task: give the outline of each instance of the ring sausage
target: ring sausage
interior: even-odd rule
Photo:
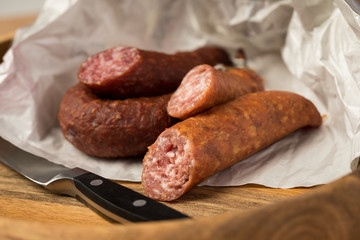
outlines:
[[[186,75],[177,89],[172,95],[168,104],[167,109],[170,116],[177,118],[184,119],[195,115],[212,107],[234,99],[239,96],[252,92],[264,90],[263,79],[251,70],[246,68],[234,68],[228,71],[219,70],[209,65],[204,64],[195,67]]]
[[[77,148],[87,154],[98,157],[110,158],[138,156],[146,153],[147,147],[153,143],[157,137],[165,128],[170,126],[170,117],[166,111],[166,105],[170,97],[169,94],[156,97],[148,97],[120,100],[102,99],[95,95],[87,87],[80,83],[78,83],[67,91],[63,97],[60,106],[58,114],[58,118],[64,137]]]
[[[204,64],[214,65],[220,63],[231,65],[231,62],[226,51],[217,47],[203,47],[191,52],[179,52],[171,55],[159,52],[142,50],[132,47],[124,47],[120,46],[103,51],[88,58],[80,67],[78,73],[78,79],[84,84],[91,88],[96,94],[107,97],[116,98],[122,98],[160,95],[172,92],[176,89],[187,72],[197,65]]]
[[[210,110],[180,122],[162,132],[146,154],[143,161],[142,184],[146,194],[151,198],[163,201],[170,201],[176,199],[195,186],[216,173],[253,154],[298,129],[307,126],[318,127],[322,124],[322,119],[318,111],[310,101],[299,95],[293,93],[281,91],[262,91],[244,95],[232,101],[215,107]]]

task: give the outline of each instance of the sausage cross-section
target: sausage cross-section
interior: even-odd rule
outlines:
[[[193,116],[210,108],[234,99],[240,96],[251,92],[262,91],[264,90],[263,79],[253,71],[247,68],[233,68],[228,71],[219,70],[207,64],[203,64],[195,67],[185,76],[180,85],[172,95],[168,104],[167,108],[169,115],[176,118],[183,119]]]
[[[81,66],[78,72],[78,79],[99,95],[114,98],[124,98],[146,96],[152,96],[170,93],[176,89],[187,72],[197,65],[204,64],[214,65],[218,63],[222,63],[228,65],[232,64],[227,52],[221,48],[215,47],[204,47],[193,51],[185,52],[179,52],[172,54],[167,54],[160,52],[142,50],[137,48],[124,46],[120,46],[105,50],[89,57]]]
[[[92,93],[90,89],[80,83],[78,83],[67,91],[63,97],[60,106],[58,114],[58,118],[64,137],[77,148],[87,154],[92,156],[108,158],[129,157],[145,154],[148,146],[152,144],[160,133],[171,124],[171,117],[167,114],[166,107],[170,94],[154,97],[133,98],[124,100],[103,99]]]
[[[283,91],[261,91],[247,94],[176,124],[162,132],[154,143],[150,147],[143,160],[142,184],[146,194],[153,199],[164,201],[171,201],[177,199],[196,185],[218,172],[246,158],[296,130],[305,126],[318,127],[322,124],[322,118],[312,102],[297,94]]]

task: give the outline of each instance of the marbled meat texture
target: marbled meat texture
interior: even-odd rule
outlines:
[[[151,198],[163,201],[171,201],[178,198],[193,187],[218,172],[246,158],[296,130],[305,126],[318,127],[322,124],[322,118],[314,105],[310,101],[299,95],[293,93],[281,91],[262,91],[244,95],[232,101],[215,107],[210,110],[180,122],[164,131],[150,147],[143,161],[142,184],[146,194]]]
[[[222,63],[228,65],[232,64],[226,51],[217,47],[206,47],[200,48],[194,51],[184,52],[178,52],[174,54],[167,54],[159,52],[142,50],[132,47],[119,46],[98,53],[88,58],[80,67],[78,73],[78,79],[99,95],[112,98],[124,98],[133,97],[152,96],[170,93],[176,89],[187,72],[197,65],[204,64],[214,65],[218,63]]]
[[[167,109],[170,116],[181,119],[185,119],[218,105],[234,99],[242,95],[253,92],[264,90],[263,79],[253,71],[247,68],[234,68],[228,71],[219,70],[209,65],[205,64],[194,67],[187,75],[186,75],[177,89],[172,95],[168,104]]]

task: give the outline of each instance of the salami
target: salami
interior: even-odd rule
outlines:
[[[99,95],[114,98],[122,98],[148,96],[152,96],[170,93],[176,89],[187,72],[197,65],[204,64],[214,65],[220,63],[231,65],[231,62],[226,51],[217,47],[205,47],[189,52],[180,52],[173,54],[167,54],[159,52],[142,50],[132,47],[121,46],[112,48],[96,54],[88,58],[80,67],[78,73],[78,79]]]
[[[172,95],[168,104],[167,108],[169,115],[176,118],[183,119],[193,116],[210,108],[234,99],[239,96],[252,92],[264,90],[263,79],[249,68],[231,68],[227,71],[219,70],[209,65],[204,64],[195,67],[186,75],[177,89]]]
[[[195,186],[216,173],[253,154],[298,129],[306,126],[319,127],[323,121],[316,108],[310,101],[299,95],[290,92],[280,91],[262,91],[244,95],[234,100],[215,107],[210,110],[180,122],[162,132],[146,154],[143,161],[142,184],[146,194],[151,198],[163,201],[171,201],[178,198]]]
[[[103,99],[94,94],[87,87],[80,83],[78,83],[67,91],[63,97],[60,106],[58,114],[58,118],[64,137],[77,148],[87,154],[92,156],[108,158],[125,157],[130,157],[145,154],[148,146],[152,144],[163,130],[171,125],[171,119],[166,110],[166,105],[170,97],[169,94],[156,97],[148,97],[120,100]]]

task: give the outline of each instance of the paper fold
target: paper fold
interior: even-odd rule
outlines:
[[[356,1],[329,0],[301,1],[280,0],[276,1],[178,1],[163,0],[154,2],[125,0],[121,1],[100,1],[92,0],[62,1],[48,0],[35,24],[17,32],[12,48],[8,51],[0,68],[0,136],[28,151],[69,167],[80,167],[108,178],[135,181],[141,181],[142,160],[127,159],[111,160],[92,158],[78,151],[63,138],[56,118],[60,101],[65,91],[77,82],[76,73],[81,63],[89,56],[99,51],[118,45],[129,45],[145,49],[168,52],[193,49],[209,44],[221,45],[233,54],[236,49],[244,48],[249,58],[249,66],[259,73],[266,81],[265,87],[269,90],[284,90],[296,92],[311,100],[325,117],[321,128],[310,131],[298,131],[250,157],[206,180],[203,185],[236,185],[255,183],[273,187],[287,188],[301,186],[310,186],[327,183],[349,172],[355,168],[360,152],[360,72],[359,58],[360,54],[360,24]]]

